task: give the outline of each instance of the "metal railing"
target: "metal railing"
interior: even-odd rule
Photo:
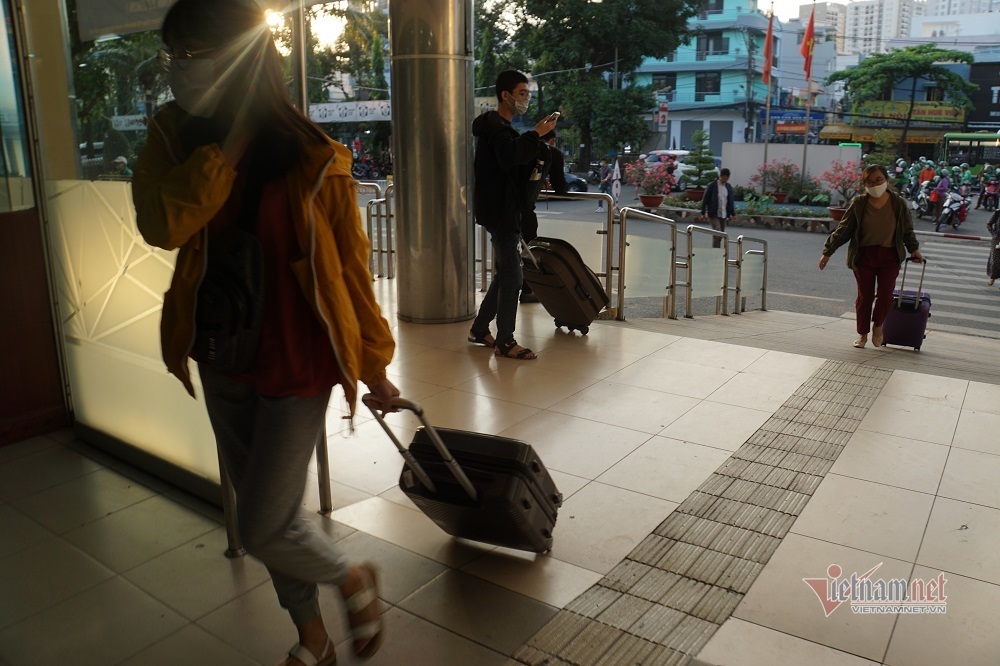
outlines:
[[[620,227],[618,287],[616,313],[616,320],[625,321],[625,300],[624,295],[627,288],[626,281],[627,243],[627,227],[629,218],[636,218],[667,225],[670,231],[670,244],[668,268],[668,281],[664,298],[663,311],[663,316],[675,319],[676,287],[676,276],[673,268],[676,264],[677,231],[675,221],[671,219],[629,207],[625,207],[620,211],[619,222]]]
[[[367,188],[374,189],[376,196],[366,204],[366,223],[370,246],[369,269],[373,277],[387,277],[391,279],[395,277],[395,253],[393,231],[393,226],[394,215],[392,201],[394,187],[391,183],[386,187],[383,197],[381,187],[376,183],[366,183],[358,182],[358,189]]]
[[[736,250],[736,255],[734,259],[727,260],[727,265],[736,268],[735,286],[731,289],[734,293],[734,301],[733,314],[740,314],[746,311],[747,291],[760,292],[761,300],[761,310],[766,312],[767,274],[767,241],[741,235],[735,240]],[[746,242],[761,243],[762,250],[748,250],[744,253],[743,247]]]
[[[728,301],[728,279],[729,249],[728,234],[708,228],[690,224],[686,229],[687,243],[687,251],[684,258],[675,261],[675,268],[685,270],[685,282],[675,282],[676,286],[686,287],[685,318],[692,318],[692,298],[710,297],[716,293],[716,314],[728,315],[727,308],[723,308],[723,303]],[[696,253],[694,249],[694,234],[701,234],[721,239],[720,248],[707,248]],[[722,262],[715,261],[695,262],[696,257],[700,254],[704,257],[709,250],[721,250]],[[721,278],[721,284],[717,290],[713,285],[703,289],[699,280],[712,280],[714,276]]]

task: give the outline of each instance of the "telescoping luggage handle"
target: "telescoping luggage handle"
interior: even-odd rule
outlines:
[[[907,257],[904,262],[903,267],[903,272],[896,304],[898,308],[902,308],[902,299],[906,276],[906,270],[909,263],[913,260],[912,257]],[[920,280],[917,291],[917,303],[919,304],[922,293],[922,287],[927,264],[926,257],[919,262],[922,264],[922,270]]]
[[[478,496],[477,492],[465,473],[454,458],[436,430],[426,419],[423,409],[418,404],[402,398],[396,398],[391,402],[394,408],[411,411],[418,417],[451,473],[473,501],[477,500]],[[404,459],[407,465],[427,488],[433,493],[437,493],[437,488],[418,461],[414,457],[407,447],[403,446],[376,408],[374,396],[369,393],[364,395],[361,399],[390,438]]]
[[[538,262],[533,255],[529,246],[523,239],[523,238],[519,236],[519,241],[522,248],[523,252],[527,254],[535,268],[540,271],[540,269]]]

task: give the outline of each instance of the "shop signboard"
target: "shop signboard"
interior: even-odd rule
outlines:
[[[888,127],[904,127],[910,107],[910,101],[894,100],[890,101],[865,101],[854,103],[852,110],[852,124],[859,126]],[[961,127],[965,119],[965,111],[951,103],[922,101],[913,103],[913,111],[909,127],[929,127],[946,128],[950,126]]]
[[[805,122],[801,123],[780,123],[775,126],[775,132],[779,134],[804,134],[806,129]]]

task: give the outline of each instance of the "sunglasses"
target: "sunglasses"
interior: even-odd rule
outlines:
[[[197,59],[207,54],[215,51],[217,49],[211,49],[189,50],[182,47],[173,48],[171,47],[165,47],[158,50],[157,54],[157,58],[161,68],[165,71],[169,72],[176,62],[179,69],[185,69],[190,61]]]

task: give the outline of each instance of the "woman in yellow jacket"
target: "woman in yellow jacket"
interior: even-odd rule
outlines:
[[[318,583],[337,585],[346,601],[355,654],[363,658],[376,653],[382,636],[374,566],[348,564],[342,553],[307,521],[301,506],[309,461],[323,426],[333,386],[340,385],[353,415],[359,379],[373,392],[378,408],[388,412],[398,391],[384,374],[394,351],[393,338],[376,302],[367,265],[369,247],[359,217],[348,149],[334,142],[289,103],[279,58],[262,12],[253,0],[178,0],[165,17],[162,34],[166,48],[159,53],[175,97],[151,122],[146,146],[137,163],[133,185],[139,230],[148,243],[168,250],[179,249],[171,286],[164,298],[161,326],[162,352],[168,369],[195,396],[187,358],[197,361],[205,400],[220,452],[238,493],[240,534],[248,551],[268,567],[279,601],[295,623],[299,636],[285,663],[291,666],[335,663],[336,655],[316,601]],[[226,244],[235,227],[256,237],[257,269],[262,276],[254,304],[261,313],[246,367],[221,366],[214,347],[197,345],[199,323],[220,313],[205,276],[230,246]]]

